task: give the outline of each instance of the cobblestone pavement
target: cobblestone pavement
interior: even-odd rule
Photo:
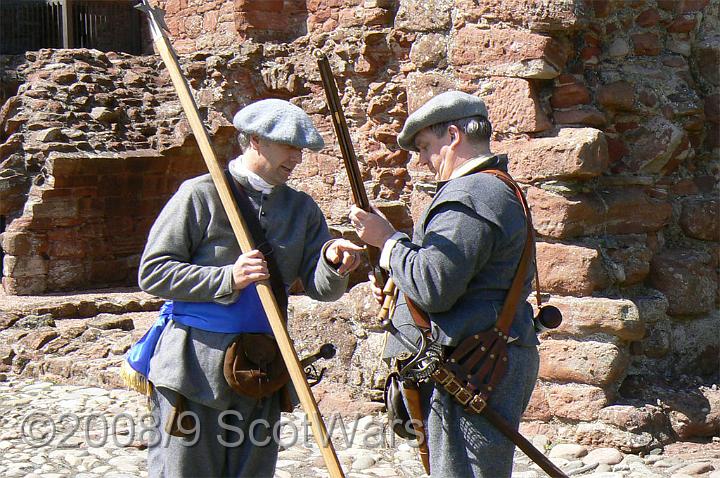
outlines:
[[[145,398],[135,392],[25,380],[10,375],[0,385],[0,477],[82,478],[146,477],[146,443],[151,438]],[[551,444],[541,435],[531,439],[538,446],[549,450],[550,457],[570,475],[598,478],[637,478],[641,477],[682,478],[689,476],[720,478],[720,443],[714,442],[699,447],[700,453],[666,455],[659,453],[645,456],[625,455],[614,449],[604,448],[592,450],[577,444]],[[382,415],[352,418],[330,417],[326,422],[341,462],[349,478],[408,477],[419,478],[425,476],[412,444],[386,433]],[[283,426],[279,430],[280,441],[283,445],[277,466],[276,478],[327,477],[318,448],[309,432],[306,441],[303,412],[297,412],[283,415]],[[519,451],[516,457],[513,478],[537,478],[545,475]]]

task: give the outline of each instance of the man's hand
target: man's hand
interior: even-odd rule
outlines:
[[[373,207],[374,213],[367,212],[353,205],[349,216],[350,220],[358,235],[365,243],[382,249],[385,243],[396,231],[395,229],[379,210]]]
[[[382,305],[384,301],[384,295],[383,290],[377,283],[377,279],[375,275],[371,272],[368,276],[369,278],[371,290],[374,298],[378,304]]]
[[[258,250],[254,250],[241,255],[237,260],[233,266],[233,290],[239,290],[243,289],[252,283],[268,279],[269,275],[266,262],[262,253]]]
[[[364,251],[364,248],[355,244],[348,240],[343,239],[339,239],[332,242],[325,251],[325,257],[331,264],[340,265],[337,271],[340,275],[345,275],[358,267],[361,262],[361,252]]]

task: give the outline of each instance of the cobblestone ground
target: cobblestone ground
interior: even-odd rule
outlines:
[[[146,445],[151,436],[145,398],[135,392],[25,380],[10,376],[0,383],[0,477],[81,478],[146,477]],[[689,476],[720,478],[720,445],[711,442],[704,449],[705,453],[669,456],[659,453],[646,456],[625,455],[609,448],[590,450],[578,444],[557,444],[553,446],[541,435],[532,438],[536,445],[548,449],[552,459],[572,476],[586,476],[596,478],[631,478],[640,477],[681,478]],[[326,422],[341,461],[349,478],[406,477],[419,478],[425,476],[414,449],[409,443],[384,432],[383,416],[344,417],[342,427],[339,417],[331,418]],[[284,426],[280,429],[280,440],[284,445],[277,466],[276,478],[327,477],[320,454],[311,435],[305,440],[303,412],[297,412],[283,415]],[[513,478],[536,478],[545,475],[519,451],[516,457]]]

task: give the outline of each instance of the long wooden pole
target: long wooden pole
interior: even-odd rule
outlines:
[[[157,16],[159,11],[150,8],[147,0],[143,0],[144,9],[149,15],[154,44],[169,72],[170,76],[210,174],[217,190],[241,250],[245,253],[254,249],[253,241],[247,232],[247,227],[237,207],[223,171],[220,166],[210,142],[208,134],[201,120],[194,98],[182,73],[175,53],[168,39],[162,30],[161,21]],[[257,290],[271,327],[301,404],[310,421],[313,433],[331,477],[344,478],[344,474],[316,402],[312,393],[284,322],[283,316],[270,287],[269,281],[257,282]]]

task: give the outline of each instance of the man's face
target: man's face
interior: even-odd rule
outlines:
[[[416,135],[414,141],[415,145],[419,152],[419,163],[428,167],[432,172],[436,174],[436,178],[440,179],[439,174],[442,169],[442,165],[449,151],[449,147],[452,141],[448,129],[442,137],[437,136],[429,128],[425,128]]]
[[[252,160],[254,167],[250,168],[269,183],[275,185],[285,184],[294,169],[302,160],[302,150],[298,148],[284,144],[272,142],[258,137],[253,137],[252,143],[257,153],[256,157]]]

